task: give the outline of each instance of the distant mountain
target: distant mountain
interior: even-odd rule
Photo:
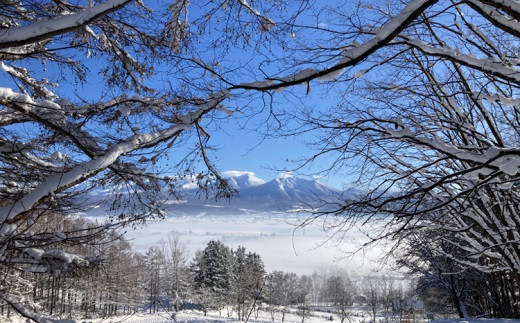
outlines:
[[[330,201],[336,198],[340,195],[340,191],[331,188],[314,180],[310,180],[292,176],[275,179],[263,184],[243,189],[238,192],[237,203],[254,204],[258,205],[290,207],[321,204],[324,201]]]
[[[228,171],[222,173],[230,185],[237,191],[237,195],[228,200],[215,201],[210,194],[206,195],[200,193],[195,182],[187,178],[185,183],[180,185],[181,189],[180,193],[181,199],[167,199],[161,207],[169,214],[199,215],[206,214],[221,215],[244,214],[263,212],[283,212],[309,209],[313,207],[322,207],[329,202],[335,202],[342,196],[342,192],[321,183],[315,180],[286,175],[267,182],[255,176],[254,172],[238,171]],[[90,193],[89,202],[103,201],[106,197],[109,201],[111,190],[100,189]],[[109,204],[105,204],[90,210],[89,215],[102,215],[109,211]]]
[[[236,213],[245,212],[270,211],[284,211],[308,209],[311,207],[319,207],[329,202],[337,201],[341,195],[341,191],[335,189],[325,185],[315,180],[301,178],[293,176],[283,176],[267,182],[257,177],[251,172],[224,172],[223,174],[233,188],[237,190],[237,196],[235,196],[228,201],[216,201],[203,198],[196,194],[193,189],[185,195],[186,201],[183,205],[177,204],[171,207],[183,212],[189,209],[196,210],[196,213],[205,212],[217,213],[230,212]]]
[[[222,173],[223,177],[227,179],[229,183],[234,189],[241,190],[247,188],[258,186],[266,183],[265,181],[255,176],[254,172],[240,171],[227,171]]]

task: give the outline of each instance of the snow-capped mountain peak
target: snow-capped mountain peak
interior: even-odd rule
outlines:
[[[315,204],[321,201],[337,198],[340,194],[340,192],[311,179],[306,179],[294,176],[279,177],[273,180],[257,186],[247,188],[239,191],[238,200],[242,203],[247,203],[253,205],[291,206],[309,204]]]
[[[196,214],[235,214],[261,212],[275,212],[293,210],[299,210],[317,207],[321,208],[329,202],[337,202],[341,196],[341,192],[322,184],[315,180],[302,178],[294,176],[281,176],[267,182],[255,176],[254,172],[240,171],[228,171],[222,173],[230,185],[237,191],[237,195],[227,199],[216,201],[211,198],[211,191],[206,199],[204,194],[200,194],[196,181],[192,178],[185,179],[186,182],[179,185],[179,193],[182,199],[168,199],[162,202],[166,213],[191,215]],[[92,214],[105,214],[107,207],[92,210]],[[105,196],[106,192],[92,195],[91,199],[98,200]]]
[[[240,190],[245,188],[252,187],[264,184],[266,182],[262,179],[256,177],[254,172],[244,171],[227,171],[222,173],[223,176],[234,189]]]

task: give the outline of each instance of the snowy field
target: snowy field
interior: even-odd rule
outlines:
[[[75,322],[82,323],[171,323],[195,323],[244,322],[237,319],[233,312],[229,318],[225,310],[210,312],[205,316],[199,311],[190,311],[180,311],[173,320],[171,313],[165,312],[161,312],[152,314],[146,313],[136,313],[132,315],[119,316],[106,319],[79,319],[75,321],[65,320],[60,322],[67,323]],[[520,322],[520,320],[508,319],[477,319],[473,318],[459,319],[455,318],[449,319],[438,319],[430,321],[422,315],[402,317],[400,321],[398,318],[386,318],[378,314],[376,318],[378,322],[422,322],[449,323],[453,322],[466,323],[507,323]],[[308,316],[306,316],[304,322],[311,323],[340,322],[340,318],[337,314],[333,314],[322,312],[312,311]],[[366,323],[371,322],[368,308],[364,309],[357,308],[349,310],[348,317],[344,322],[355,323]],[[277,312],[272,319],[270,311],[260,310],[257,317],[252,313],[248,321],[254,323],[281,322],[282,314]],[[284,322],[289,323],[302,323],[302,318],[295,309],[290,313],[286,313]],[[15,315],[8,318],[0,316],[1,323],[21,323],[27,320]]]
[[[77,320],[78,323],[143,323],[193,323],[202,322],[206,323],[213,322],[244,322],[238,320],[236,314],[232,312],[230,317],[226,310],[209,312],[205,317],[202,311],[189,310],[180,312],[176,316],[174,320],[169,312],[160,312],[151,314],[147,313],[136,313],[131,315],[119,316],[106,319],[99,319]],[[340,322],[340,316],[324,312],[311,311],[305,318],[304,322],[310,323],[327,322],[336,322]],[[250,316],[248,322],[257,323],[282,322],[282,314],[278,312],[274,313],[274,320],[269,311],[260,310],[257,317],[253,312]],[[355,323],[370,322],[371,320],[367,309],[365,310],[355,309],[349,312],[348,317],[345,322]],[[284,323],[302,323],[302,317],[298,315],[296,309],[292,309],[290,313],[286,313],[284,319]],[[14,316],[1,322],[18,323],[26,322],[22,318]],[[414,322],[427,322],[427,320],[421,316],[417,316]],[[379,321],[384,322],[386,318],[382,317],[377,317]],[[73,322],[69,320],[62,323],[68,323]],[[411,317],[407,317],[402,320],[411,319]]]
[[[169,313],[149,314],[140,313],[133,316],[120,317],[109,320],[99,320],[87,321],[85,322],[100,323],[117,322],[140,323],[158,323],[211,322],[244,322],[238,320],[235,315],[228,318],[223,309],[221,316],[218,312],[212,312],[204,316],[202,312],[196,311],[184,311],[179,313],[173,321]],[[324,313],[312,312],[310,316],[305,318],[305,322],[313,323],[314,322],[325,322],[329,321],[330,314]],[[257,319],[253,313],[248,322],[273,322],[269,312],[265,311],[260,311]],[[284,322],[291,323],[301,323],[302,319],[300,316],[292,313],[285,314]],[[281,313],[276,313],[275,318],[275,322],[281,322]],[[360,322],[364,319],[361,317],[356,318],[352,317],[352,322]],[[335,321],[340,321],[337,317]],[[368,319],[368,314],[365,318]]]
[[[146,226],[133,231],[129,231],[126,235],[137,251],[143,252],[152,245],[157,245],[166,240],[169,232],[173,230],[180,233],[182,240],[186,242],[188,250],[192,256],[198,250],[202,250],[211,239],[219,240],[234,249],[240,245],[253,252],[260,254],[268,271],[277,270],[290,271],[299,274],[309,274],[315,271],[325,271],[334,268],[340,268],[358,272],[370,272],[382,267],[380,261],[383,248],[378,247],[363,253],[357,253],[354,257],[350,257],[348,253],[356,250],[360,243],[367,240],[361,229],[353,229],[343,240],[339,245],[333,239],[329,239],[318,223],[302,228],[297,227],[299,220],[295,214],[285,213],[274,213],[266,214],[256,213],[237,215],[210,215],[202,213],[197,215],[168,216],[165,220],[151,222]]]

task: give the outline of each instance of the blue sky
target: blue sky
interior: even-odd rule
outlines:
[[[218,169],[222,171],[230,170],[251,171],[264,180],[270,180],[276,177],[280,171],[294,169],[299,165],[291,161],[313,154],[304,143],[313,140],[312,136],[308,135],[296,137],[262,137],[265,130],[265,121],[268,116],[265,112],[251,118],[245,117],[239,113],[230,117],[226,116],[224,112],[220,112],[217,116],[219,120],[208,125],[208,129],[211,136],[209,144],[219,150],[214,153],[214,161]],[[77,93],[81,98],[93,101],[99,100],[103,96],[112,91],[103,87],[98,72],[100,68],[99,64],[106,64],[101,57],[77,57],[78,53],[73,54],[91,69],[85,84],[78,83],[67,70],[63,70],[50,66],[45,66],[38,62],[26,62],[26,67],[33,71],[37,71],[37,75],[48,78],[51,82],[59,79],[59,86],[56,90],[61,96],[74,99]],[[301,99],[307,108],[321,108],[333,104],[327,98],[327,85],[313,84],[314,90],[306,96],[304,87],[296,87],[289,96],[284,93],[274,94],[274,108],[284,109]],[[229,102],[231,108],[237,108],[241,110],[243,104],[249,112],[262,109],[263,103],[257,98],[253,100],[246,98]],[[257,55],[253,50],[235,52],[231,52],[229,58],[236,59],[232,66]],[[341,188],[342,176],[329,176],[320,180],[334,187]],[[301,169],[297,174],[304,176],[320,171],[327,163]],[[265,70],[273,75],[285,75],[287,71],[277,71],[273,72],[272,67],[264,66]],[[160,88],[160,81],[166,74],[160,74],[150,83]],[[192,17],[197,15],[197,8],[193,6],[189,9]],[[235,80],[239,82],[253,81],[245,76],[243,80]],[[295,100],[291,103],[287,97],[291,97]]]
[[[312,132],[298,136],[282,136],[264,137],[265,126],[262,122],[266,116],[259,116],[255,119],[248,119],[238,115],[224,118],[220,122],[218,129],[210,132],[211,136],[209,144],[217,149],[215,163],[220,170],[230,170],[251,171],[264,180],[270,180],[277,177],[283,170],[292,171],[298,168],[299,164],[297,160],[311,156],[315,151],[311,150],[305,143],[315,140]],[[331,164],[330,157],[320,159],[312,165],[296,170],[296,175],[308,177],[323,170]],[[317,84],[315,88],[316,94],[307,96],[306,101],[309,107],[324,108],[333,103],[323,98],[319,92],[327,90],[327,86]],[[321,177],[319,181],[340,189],[344,183],[350,181],[346,174],[337,174]],[[275,94],[275,100],[280,99],[279,103],[274,104],[274,108],[283,108],[283,104],[291,104],[283,100],[282,94]],[[247,119],[249,129],[241,129]],[[258,127],[258,132],[253,131]]]

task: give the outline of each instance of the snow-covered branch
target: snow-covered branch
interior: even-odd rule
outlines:
[[[23,305],[20,300],[8,294],[4,293],[0,293],[0,299],[2,300],[11,306],[19,313],[24,317],[28,319],[33,320],[39,323],[70,323],[72,320],[64,319],[55,319],[39,314]]]
[[[354,66],[361,62],[375,52],[391,42],[402,31],[414,20],[428,8],[434,5],[439,0],[413,0],[406,5],[399,14],[394,17],[378,30],[374,37],[364,43],[352,46],[342,53],[343,57],[339,62],[330,67],[323,69],[316,69],[310,68],[284,77],[274,78],[264,81],[258,81],[240,84],[235,88],[263,90],[275,90],[286,87],[305,83],[315,79],[319,81],[334,81],[347,67]]]
[[[492,75],[517,84],[520,84],[520,73],[516,68],[512,67],[514,64],[507,62],[509,61],[497,62],[490,59],[480,59],[474,56],[459,53],[451,48],[443,47],[445,48],[437,48],[429,45],[419,40],[414,39],[406,42],[408,45],[412,46],[425,54],[437,57],[441,57],[447,59],[465,66],[470,67],[487,74]]]
[[[0,49],[25,45],[48,39],[54,36],[68,32],[87,25],[93,21],[101,17],[117,10],[131,2],[133,0],[108,0],[104,3],[86,8],[78,12],[70,14],[66,14],[52,18],[48,20],[41,20],[33,22],[27,25],[12,27],[4,29],[0,29]]]
[[[184,131],[192,127],[196,121],[209,111],[213,109],[223,100],[229,96],[229,91],[222,91],[212,95],[206,103],[196,110],[184,116],[180,117],[181,123],[154,133],[134,135],[120,143],[115,144],[102,154],[95,156],[92,160],[78,165],[66,172],[52,177],[35,187],[34,190],[12,205],[6,206],[0,208],[0,222],[5,223],[19,215],[30,210],[40,202],[44,198],[58,193],[68,188],[78,184],[93,176],[114,164],[118,158],[136,150],[152,147],[173,137],[178,136]]]
[[[261,20],[261,31],[268,31],[272,29],[275,25],[275,22],[270,19],[269,17],[265,16],[262,15],[247,2],[247,0],[238,0],[241,6],[243,7],[252,14],[260,18]]]
[[[520,30],[519,23],[518,19],[520,18],[519,4],[515,1],[508,1],[508,4],[502,3],[500,4],[494,1],[488,1],[466,0],[465,2],[475,10],[480,13],[483,17],[487,19],[496,26],[501,29],[505,31],[518,37],[520,37]],[[496,10],[496,8],[500,8],[500,9],[512,14],[513,18],[505,16]],[[487,1],[490,5],[486,4]]]

